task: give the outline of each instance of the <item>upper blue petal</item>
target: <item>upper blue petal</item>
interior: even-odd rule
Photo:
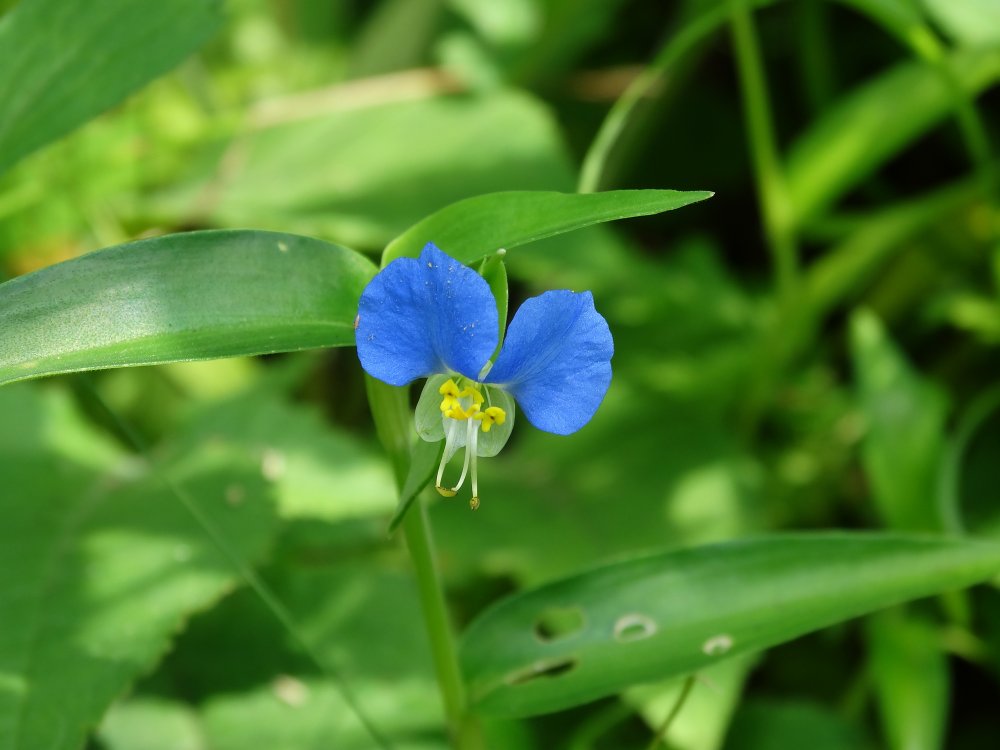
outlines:
[[[419,259],[403,258],[394,260],[374,277],[361,295],[356,333],[358,355],[365,372],[391,385],[404,385],[420,377],[453,371],[475,380],[498,344],[498,316],[496,303],[487,283],[479,274],[447,255],[432,243],[427,243]]]
[[[577,293],[565,290],[547,292],[528,300],[519,308],[509,327],[503,347],[486,381],[500,385],[513,394],[528,420],[539,429],[558,434],[570,434],[580,429],[590,420],[602,401],[610,384],[612,372],[610,362],[614,349],[612,337],[606,321],[595,309],[591,292]]]

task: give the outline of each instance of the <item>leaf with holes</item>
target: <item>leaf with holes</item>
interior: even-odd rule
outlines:
[[[985,580],[1000,571],[1000,548],[995,544],[921,536],[827,533],[767,537],[656,554],[611,564],[510,597],[480,616],[468,629],[462,642],[461,661],[473,701],[484,714],[521,716],[551,712],[597,699],[638,683],[696,672],[725,658],[756,652],[813,631],[890,605]]]
[[[176,234],[112,247],[22,276],[0,285],[0,383],[65,372],[355,344],[353,326],[360,293],[375,272],[373,264],[354,251],[306,237],[258,231],[217,231]]]

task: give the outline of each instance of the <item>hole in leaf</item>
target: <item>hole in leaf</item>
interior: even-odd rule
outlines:
[[[506,678],[506,683],[513,686],[523,684],[539,678],[551,678],[567,673],[577,666],[577,661],[573,656],[559,659],[537,662],[527,667],[509,674]]]
[[[575,608],[551,608],[543,612],[536,621],[534,629],[536,635],[542,642],[551,642],[565,638],[581,630],[585,621],[581,609]]]
[[[614,629],[614,638],[621,643],[633,642],[647,638],[656,633],[657,627],[654,621],[646,615],[635,613],[631,613],[621,617],[616,621]]]

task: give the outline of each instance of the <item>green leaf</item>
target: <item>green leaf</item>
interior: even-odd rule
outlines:
[[[753,665],[754,657],[731,659],[706,669],[693,684],[680,712],[671,723],[667,737],[670,747],[679,750],[717,750],[722,747],[734,713],[740,701],[743,686]],[[622,696],[626,703],[636,706],[652,732],[660,729],[672,711],[683,689],[686,678],[679,678],[668,682],[631,688]]]
[[[37,271],[0,285],[0,383],[65,372],[354,344],[353,323],[360,293],[376,269],[367,259],[342,247],[299,236],[250,231],[223,231],[177,234],[113,247]]]
[[[509,299],[508,277],[504,260],[506,252],[498,250],[495,254],[484,259],[479,269],[480,273],[489,285],[497,304],[499,327],[498,347],[494,354],[498,353],[504,339],[507,322]]]
[[[1000,4],[993,0],[922,0],[923,5],[931,17],[958,43],[971,45],[995,43],[1000,40]]]
[[[85,2],[67,2],[63,0],[22,0],[0,23],[0,173],[28,153],[61,136],[124,99],[130,93],[173,67],[210,38],[222,21],[220,0],[176,0],[154,4],[144,0],[89,0]]]
[[[450,205],[416,224],[390,243],[383,254],[383,266],[400,256],[417,257],[427,242],[433,242],[448,254],[466,264],[471,264],[501,248],[510,248],[603,222],[664,212],[705,200],[714,194],[706,191],[642,190],[624,190],[587,194],[517,191],[476,196]]]
[[[996,501],[996,459],[1000,445],[1000,388],[994,387],[974,399],[963,414],[946,453],[942,488],[944,506],[964,531],[993,538],[1000,538],[1000,509]]]
[[[857,725],[822,705],[800,700],[784,701],[755,699],[747,702],[737,713],[725,746],[726,750],[800,750],[807,747],[811,750],[875,750],[876,747]]]
[[[855,314],[851,321],[851,350],[858,383],[858,394],[868,428],[863,447],[863,461],[873,495],[884,522],[892,529],[911,531],[937,531],[955,526],[951,520],[944,518],[938,495],[948,403],[945,393],[914,370],[888,337],[879,320],[871,313],[863,311]]]
[[[552,114],[540,101],[523,93],[505,91],[483,96],[427,96],[441,87],[440,76],[416,71],[391,79],[371,104],[368,84],[356,82],[301,98],[280,99],[259,110],[248,132],[235,135],[224,156],[211,158],[212,174],[206,174],[201,163],[189,184],[171,188],[154,200],[154,215],[165,221],[186,222],[194,215],[219,227],[251,227],[324,236],[352,247],[383,248],[389,241],[423,218],[458,200],[503,190],[572,190],[573,173]]]
[[[882,726],[886,736],[886,746],[892,750],[937,750],[944,747],[948,710],[951,703],[947,654],[942,652],[940,634],[929,624],[917,618],[892,610],[869,619],[866,629],[872,664],[871,668]]]
[[[841,621],[891,605],[982,581],[1000,571],[1000,545],[977,542],[916,536],[830,533],[774,536],[660,553],[613,563],[505,599],[474,621],[462,639],[461,660],[473,701],[484,714],[529,715],[559,710],[611,694],[634,684],[696,672],[729,657],[756,652]],[[539,621],[554,610],[579,612],[579,629],[548,640],[537,629]]]
[[[173,448],[179,452],[200,450],[201,443],[221,438],[242,448],[247,459],[260,467],[261,474],[272,483],[279,515],[286,520],[313,519],[330,523],[350,519],[383,515],[392,510],[396,490],[391,473],[382,455],[374,446],[345,431],[327,423],[320,411],[312,405],[290,401],[268,390],[255,389],[220,403],[199,406],[189,421],[183,425],[181,436]]]
[[[202,727],[194,710],[186,705],[158,698],[143,697],[116,704],[106,715],[98,732],[101,746],[109,750],[134,750],[140,747],[146,750],[205,750]]]
[[[0,643],[0,749],[5,750],[76,750],[114,698],[158,660],[189,615],[213,603],[236,583],[232,567],[174,495],[163,473],[211,518],[234,551],[244,559],[257,559],[268,545],[274,526],[273,506],[258,466],[243,461],[224,441],[204,444],[187,458],[152,468],[118,454],[74,414],[61,391],[17,387],[0,390],[0,413],[18,413],[23,445],[9,444],[0,454],[0,473],[5,479],[0,501],[0,600],[4,636]],[[242,503],[232,504],[233,487],[239,489]]]
[[[823,115],[791,148],[787,163],[787,179],[797,221],[802,224],[820,213],[948,115],[954,107],[955,91],[937,66],[921,62],[907,62],[894,68],[855,90]],[[951,68],[955,83],[968,97],[978,94],[1000,78],[1000,47],[959,50],[944,62]]]

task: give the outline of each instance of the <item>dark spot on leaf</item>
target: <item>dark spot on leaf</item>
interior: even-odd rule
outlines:
[[[525,684],[533,680],[541,678],[553,678],[571,671],[577,664],[577,660],[571,656],[553,660],[537,662],[527,667],[511,673],[507,676],[505,681],[511,686]]]

